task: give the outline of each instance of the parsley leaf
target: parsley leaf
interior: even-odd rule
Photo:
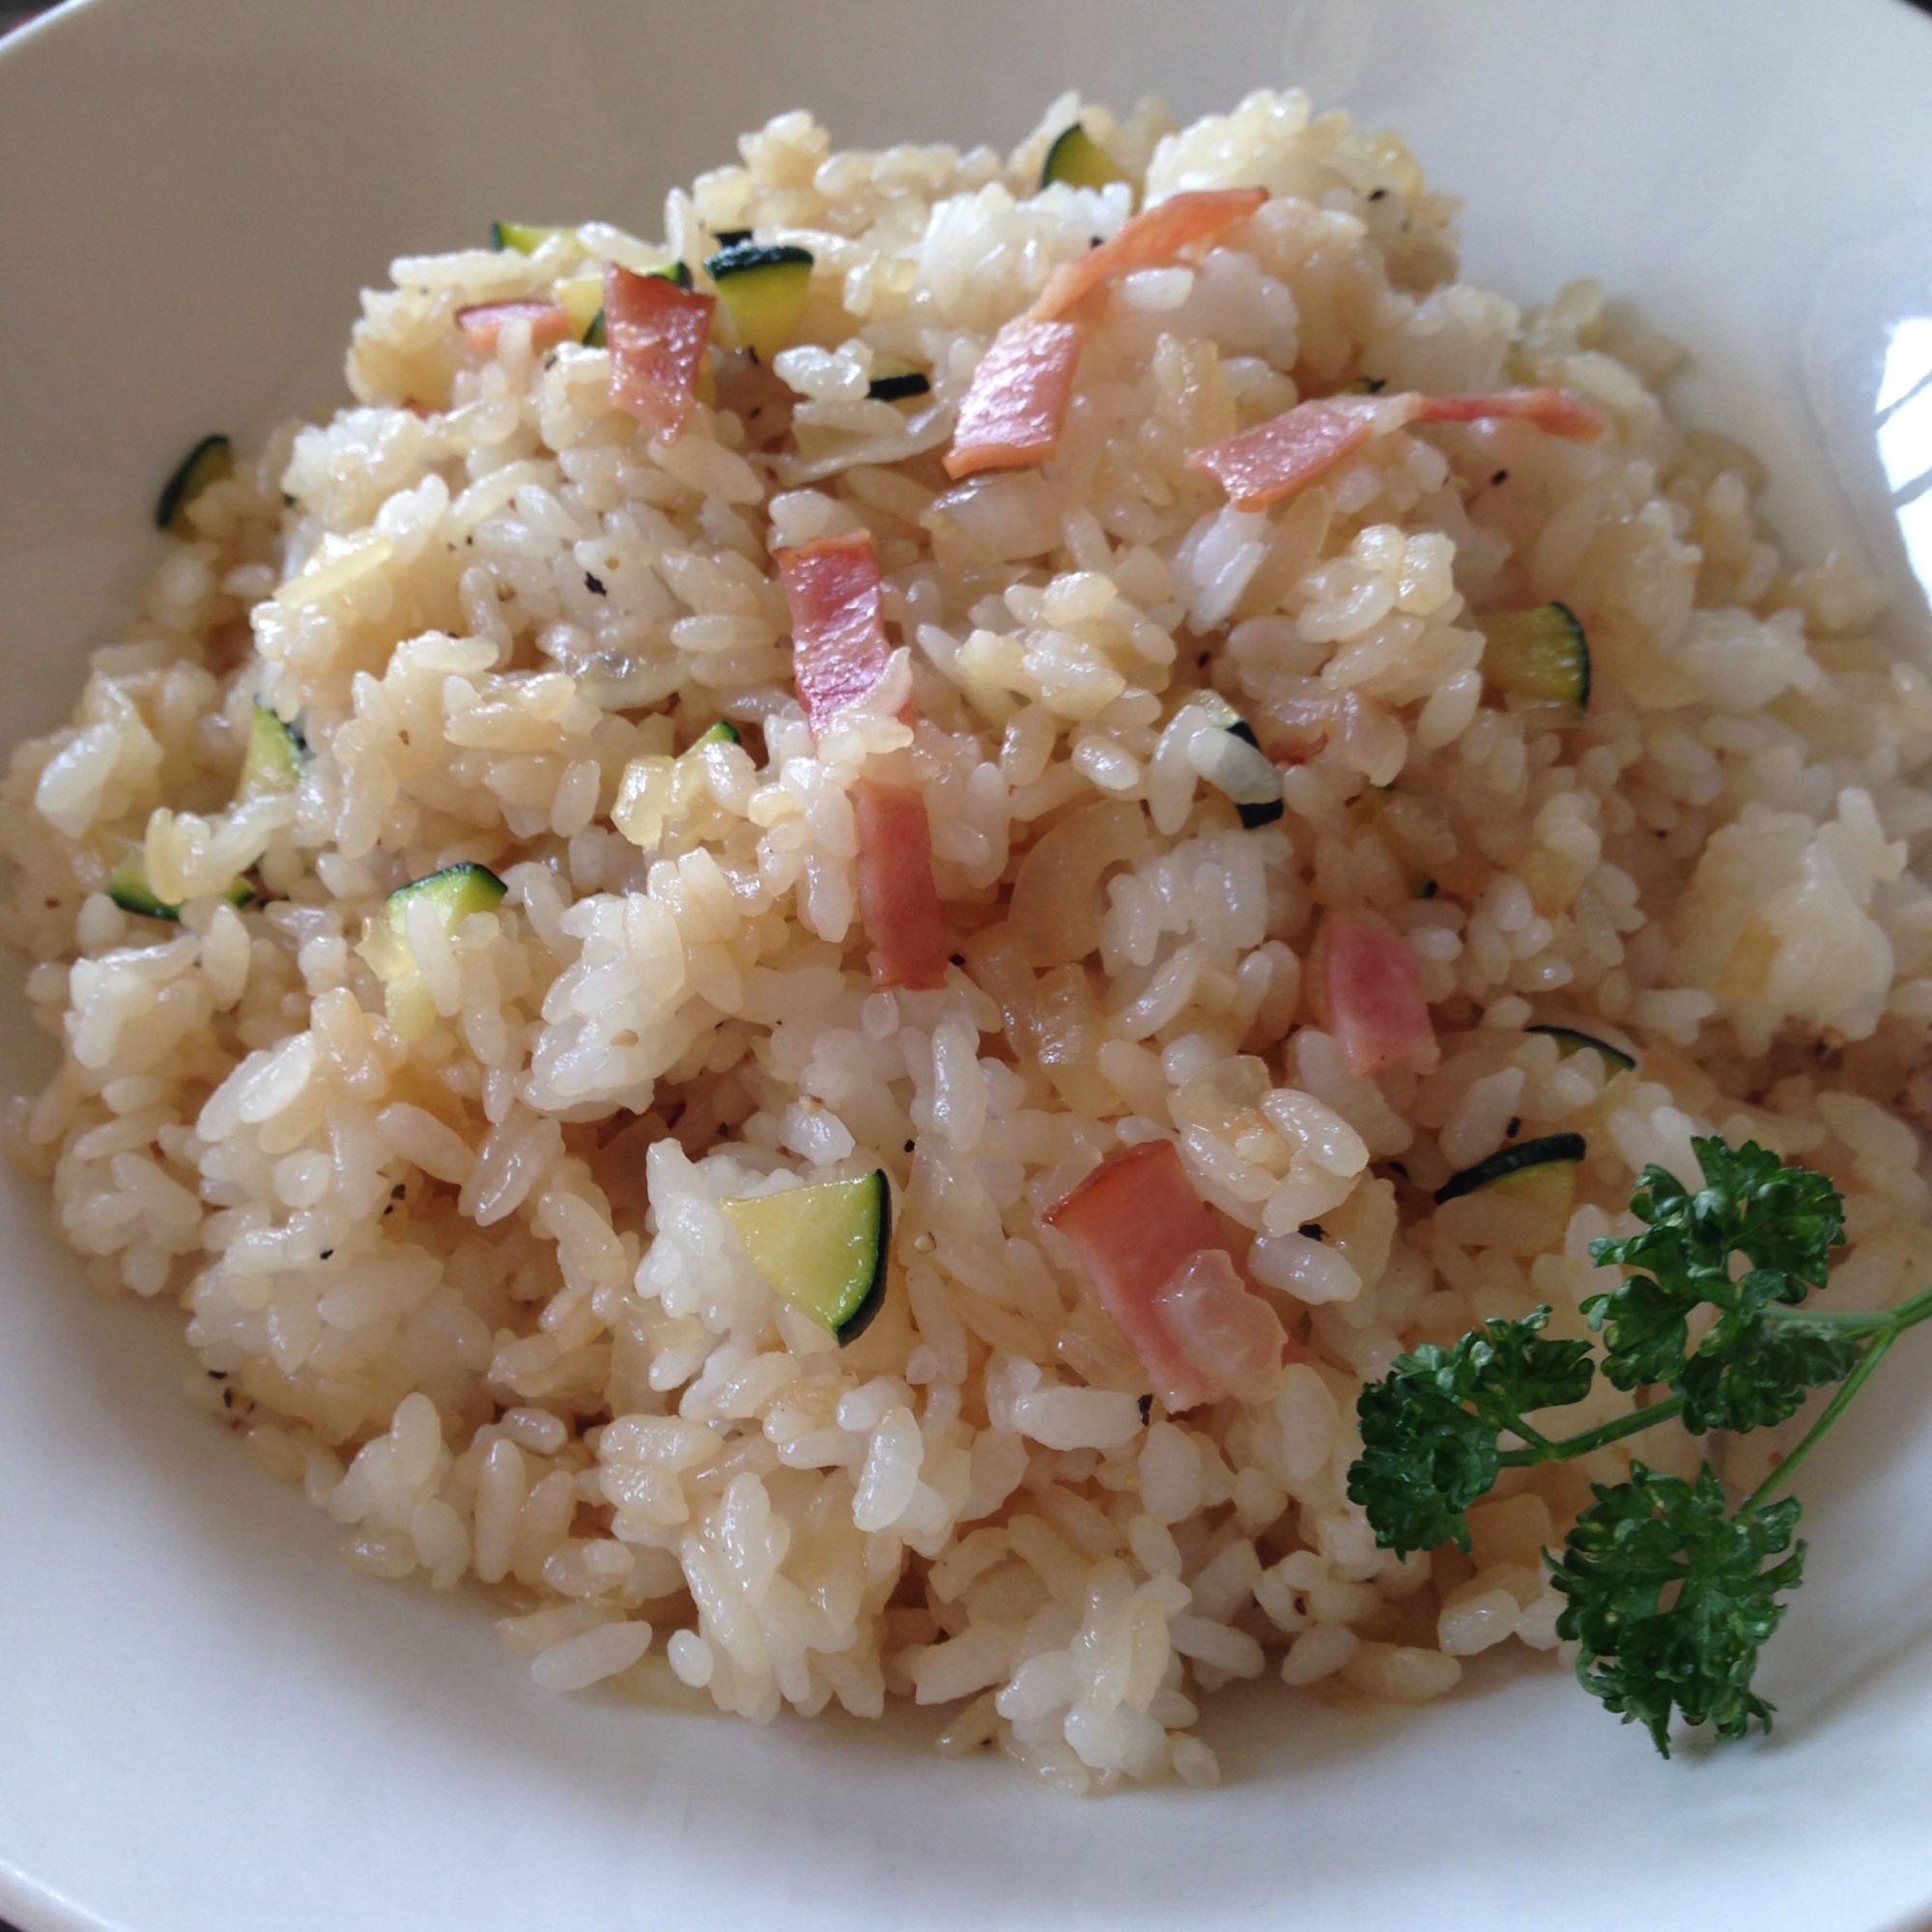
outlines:
[[[1402,1554],[1452,1541],[1467,1551],[1471,1540],[1463,1512],[1492,1487],[1499,1471],[1498,1435],[1521,1431],[1526,1413],[1575,1404],[1587,1395],[1594,1373],[1587,1341],[1544,1341],[1539,1334],[1550,1313],[1547,1305],[1517,1321],[1492,1320],[1465,1334],[1449,1350],[1431,1343],[1399,1357],[1383,1381],[1364,1387],[1356,1409],[1365,1451],[1349,1471],[1348,1494],[1364,1509],[1381,1546]]]
[[[1842,1198],[1826,1176],[1790,1166],[1753,1141],[1735,1151],[1715,1135],[1692,1141],[1707,1185],[1693,1193],[1660,1166],[1647,1166],[1630,1205],[1647,1228],[1638,1236],[1592,1241],[1592,1259],[1640,1269],[1610,1293],[1586,1300],[1583,1310],[1606,1337],[1605,1377],[1621,1389],[1663,1382],[1685,1399],[1685,1424],[1695,1435],[1716,1428],[1746,1430],[1780,1422],[1798,1409],[1809,1388],[1842,1378],[1857,1358],[1857,1343],[1843,1335],[1765,1320],[1772,1304],[1796,1304],[1826,1278],[1830,1250],[1843,1240]],[[1689,1319],[1707,1302],[1719,1316],[1691,1350]],[[1751,1266],[1732,1280],[1732,1256],[1741,1254]]]
[[[1759,1649],[1777,1628],[1785,1607],[1774,1599],[1802,1580],[1805,1545],[1790,1548],[1801,1506],[1795,1497],[1729,1512],[1723,1490],[1707,1463],[1694,1484],[1655,1472],[1634,1461],[1628,1483],[1593,1486],[1597,1501],[1578,1518],[1560,1559],[1547,1556],[1556,1588],[1570,1599],[1556,1625],[1559,1636],[1582,1643],[1577,1673],[1583,1687],[1627,1722],[1643,1722],[1666,1758],[1672,1707],[1692,1723],[1713,1722],[1723,1740],[1742,1738],[1755,1720],[1769,1729],[1774,1708],[1748,1688]],[[1792,1552],[1768,1570],[1764,1559]]]

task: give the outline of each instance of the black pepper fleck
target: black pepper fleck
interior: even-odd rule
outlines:
[[[1145,1394],[1139,1397],[1139,1409],[1141,1421],[1144,1426],[1150,1423],[1151,1411],[1152,1398],[1151,1394]]]
[[[210,1378],[218,1381],[227,1379],[229,1372],[213,1370],[208,1370]]]
[[[1326,1237],[1321,1223],[1311,1221],[1300,1225],[1298,1232],[1303,1237],[1321,1241]]]
[[[904,1142],[903,1151],[908,1153],[914,1152],[915,1148],[915,1140],[909,1139]]]
[[[1512,1116],[1506,1127],[1506,1139],[1515,1139],[1520,1132],[1522,1124],[1520,1117],[1517,1116]]]
[[[1378,202],[1386,198],[1388,191],[1385,187],[1378,186],[1368,195],[1367,199],[1372,203]]]
[[[586,571],[584,575],[585,585],[592,594],[599,596],[605,596],[607,592],[605,583],[595,575]]]
[[[1509,473],[1505,468],[1494,471],[1491,479],[1492,487],[1499,486],[1507,481]]]
[[[1387,1164],[1391,1172],[1406,1179],[1409,1179],[1408,1171],[1404,1163],[1392,1159]]]
[[[958,952],[953,952],[949,955],[950,960],[952,965],[963,968],[965,964],[964,955]]]
[[[406,1197],[407,1189],[406,1183],[397,1183],[391,1189],[391,1200],[401,1201]]]
[[[333,1248],[322,1250],[319,1256],[319,1261],[326,1262],[332,1258],[334,1252]]]
[[[222,1391],[222,1404],[225,1408],[233,1408],[234,1389],[225,1387]]]

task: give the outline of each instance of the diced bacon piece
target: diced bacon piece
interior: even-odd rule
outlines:
[[[1233,1272],[1234,1253],[1220,1226],[1195,1192],[1173,1143],[1157,1140],[1139,1144],[1109,1159],[1044,1217],[1071,1240],[1104,1306],[1122,1328],[1166,1408],[1178,1412],[1236,1392],[1224,1378],[1236,1357],[1251,1368],[1259,1323],[1227,1300],[1227,1277],[1200,1263],[1205,1251],[1218,1251]],[[1273,1312],[1236,1278],[1236,1285],[1271,1321]]]
[[[1271,1402],[1282,1386],[1286,1331],[1271,1306],[1243,1283],[1227,1251],[1211,1247],[1191,1254],[1155,1296],[1155,1313],[1195,1372],[1225,1394],[1246,1403]]]
[[[1248,214],[1268,198],[1264,188],[1243,188],[1180,193],[1131,218],[1112,240],[1055,270],[1032,310],[1003,327],[975,372],[944,467],[955,480],[985,470],[1027,467],[1048,460],[1055,451],[1071,390],[1082,339],[1078,326],[1057,318],[1112,276],[1166,261],[1185,245],[1207,240]]]
[[[868,694],[887,670],[890,655],[884,629],[879,566],[869,534],[861,530],[781,550],[776,554],[792,621],[794,685],[813,733],[822,733],[836,712]]]
[[[1057,268],[1028,315],[1036,322],[1052,321],[1106,281],[1140,268],[1165,263],[1185,246],[1208,240],[1250,214],[1269,198],[1264,188],[1255,187],[1180,192],[1131,217],[1112,239],[1077,260]]]
[[[943,461],[948,473],[956,480],[983,470],[1024,467],[1043,462],[1054,454],[1071,390],[1082,339],[1079,325],[1063,322],[1034,322],[1021,318],[1006,325],[978,366],[960,410],[952,445]]]
[[[1376,436],[1419,423],[1516,418],[1572,440],[1592,440],[1604,434],[1604,421],[1584,401],[1561,389],[1535,388],[1478,395],[1431,396],[1409,391],[1380,397],[1342,396],[1304,401],[1277,416],[1188,454],[1186,466],[1220,482],[1235,507],[1249,511],[1265,507],[1313,483]]]
[[[1262,509],[1312,483],[1369,441],[1377,432],[1378,409],[1367,399],[1334,398],[1304,402],[1272,418],[1188,454],[1185,466],[1219,482],[1236,509]]]
[[[1576,440],[1595,440],[1604,434],[1605,424],[1600,414],[1579,397],[1559,388],[1542,387],[1475,395],[1416,396],[1412,419],[1422,422],[1460,422],[1504,418],[1523,419],[1548,432]]]
[[[716,304],[715,298],[684,290],[665,275],[639,275],[613,263],[605,269],[605,331],[611,357],[611,402],[668,442],[680,435],[688,419]]]
[[[458,311],[455,320],[468,340],[486,354],[496,351],[502,327],[517,317],[528,322],[531,346],[535,349],[547,348],[569,337],[572,332],[571,318],[560,303],[530,299],[474,305]]]
[[[949,957],[932,865],[930,827],[923,795],[915,788],[861,779],[851,792],[858,832],[857,885],[861,916],[871,946],[870,961],[874,987],[936,988],[944,983]]]
[[[1439,1065],[1440,1052],[1424,995],[1419,959],[1404,934],[1339,913],[1330,913],[1318,939],[1317,972],[1312,976],[1327,1023],[1352,1073],[1362,1078],[1387,1070],[1404,1069],[1426,1075]]]

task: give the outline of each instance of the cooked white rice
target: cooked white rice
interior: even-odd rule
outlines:
[[[1404,1348],[1548,1301],[1565,1335],[1643,1162],[1692,1174],[1691,1134],[1749,1135],[1825,1170],[1847,1191],[1853,1243],[1831,1298],[1880,1306],[1932,1264],[1918,1140],[1932,1004],[1932,899],[1906,861],[1931,821],[1932,689],[1867,638],[1873,599],[1841,559],[1792,572],[1756,524],[1749,455],[1674,426],[1656,396],[1675,353],[1586,282],[1535,310],[1455,279],[1453,213],[1397,139],[1265,93],[1192,127],[1060,100],[1011,157],[928,146],[841,155],[805,113],[778,118],[665,209],[667,249],[696,266],[723,229],[805,244],[817,261],[799,342],[776,366],[800,399],[775,454],[711,406],[669,446],[611,407],[605,350],[467,345],[453,313],[668,251],[593,223],[535,249],[400,260],[353,332],[349,408],[271,436],[256,462],[199,496],[127,639],[99,650],[72,724],[14,753],[0,821],[34,1011],[66,1047],[60,1072],[7,1125],[99,1290],[178,1297],[203,1364],[196,1398],[339,1525],[345,1558],[373,1577],[489,1585],[541,1684],[689,1685],[743,1716],[946,1704],[943,1749],[997,1745],[1058,1790],[1218,1772],[1192,1727],[1202,1694],[1268,1670],[1325,1694],[1427,1701],[1497,1643],[1553,1651],[1556,1607],[1537,1557],[1627,1452],[1509,1475],[1471,1516],[1475,1550],[1393,1559],[1344,1494],[1357,1391]],[[1303,1350],[1272,1401],[1166,1414],[1046,1209],[1122,1146],[1171,1137]],[[1035,189],[1046,143],[1079,113],[1147,194],[1259,183],[1275,197],[1196,264],[1136,271],[1099,301],[1058,460],[952,487],[938,465],[977,358],[1050,272],[1127,218],[1129,187]],[[1391,434],[1271,513],[1237,513],[1180,461],[1202,443],[1367,376],[1435,392],[1552,384],[1590,399],[1611,434],[1586,446],[1510,421]],[[863,525],[875,539],[918,724],[860,712],[814,744],[793,694],[775,546]],[[886,1312],[846,1350],[774,1296],[717,1202],[878,1167],[898,1210]],[[958,965],[937,992],[873,992],[855,909],[852,784],[867,758],[896,753],[923,793]],[[1412,940],[1445,1053],[1436,1074],[1352,1078],[1300,984],[1318,916],[1365,907]],[[1249,832],[1169,741],[1179,696],[1208,681],[1251,714],[1326,721],[1275,825]],[[1485,690],[1472,613],[1555,598],[1583,618],[1596,666],[1588,722]],[[503,875],[500,910],[408,930],[430,1006],[400,1029],[357,946],[395,886],[462,860]],[[1487,1193],[1434,1207],[1433,1189],[1516,1134],[1566,1130],[1590,1148],[1567,1226]],[[749,742],[704,754],[700,794],[643,850],[611,822],[626,766],[680,748],[722,716]],[[1122,801],[1140,830],[1093,904],[1011,893],[1049,828],[1091,856]],[[230,806],[255,699],[300,723],[313,755],[296,794]],[[179,925],[126,914],[102,888],[130,847]],[[1635,1046],[1632,1073],[1524,1029],[1557,1019]],[[933,395],[902,407],[865,396],[888,358],[933,371]],[[1681,1435],[1642,1453],[1683,1469],[1698,1451]]]

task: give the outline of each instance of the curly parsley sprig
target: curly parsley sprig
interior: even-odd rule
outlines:
[[[1548,1306],[1517,1321],[1490,1320],[1447,1349],[1429,1344],[1398,1358],[1385,1379],[1364,1388],[1357,1407],[1364,1451],[1349,1471],[1348,1494],[1364,1509],[1381,1546],[1401,1553],[1449,1543],[1470,1548],[1466,1510],[1492,1489],[1501,1469],[1572,1459],[1680,1417],[1692,1433],[1767,1427],[1793,1416],[1814,1387],[1840,1385],[1804,1436],[1758,1490],[1734,1509],[1708,1462],[1693,1482],[1660,1474],[1634,1460],[1627,1482],[1599,1486],[1557,1554],[1544,1552],[1554,1585],[1568,1600],[1556,1631],[1578,1645],[1578,1680],[1610,1710],[1646,1727],[1665,1756],[1673,1712],[1730,1740],[1772,1720],[1773,1707],[1749,1688],[1759,1652],[1784,1614],[1778,1596],[1802,1581],[1805,1545],[1794,1542],[1799,1499],[1771,1500],[1837,1420],[1901,1333],[1932,1316],[1932,1289],[1878,1314],[1840,1313],[1803,1307],[1844,1237],[1843,1199],[1828,1179],[1748,1143],[1738,1150],[1714,1136],[1693,1141],[1706,1184],[1694,1193],[1659,1166],[1646,1167],[1631,1202],[1643,1233],[1592,1242],[1592,1259],[1639,1270],[1581,1307],[1604,1340],[1602,1373],[1618,1389],[1650,1393],[1646,1406],[1597,1427],[1551,1438],[1528,1418],[1585,1399],[1598,1370],[1590,1342],[1547,1340]]]
[[[1774,1708],[1749,1689],[1758,1652],[1783,1617],[1776,1594],[1802,1581],[1805,1547],[1801,1541],[1788,1556],[1801,1508],[1798,1498],[1733,1511],[1708,1462],[1694,1483],[1652,1471],[1634,1460],[1629,1482],[1596,1486],[1596,1502],[1577,1518],[1560,1559],[1548,1559],[1553,1581],[1570,1601],[1558,1620],[1558,1635],[1579,1641],[1578,1676],[1609,1711],[1644,1724],[1665,1757],[1673,1705],[1690,1723],[1712,1722],[1724,1740],[1744,1736],[1754,1719],[1769,1728]],[[1772,1554],[1784,1560],[1765,1569]]]
[[[1826,1279],[1830,1251],[1844,1240],[1842,1198],[1827,1178],[1804,1167],[1789,1167],[1753,1142],[1735,1151],[1716,1136],[1692,1141],[1707,1183],[1693,1194],[1661,1166],[1646,1166],[1630,1206],[1646,1227],[1639,1236],[1592,1241],[1593,1260],[1637,1269],[1613,1292],[1585,1300],[1582,1311],[1606,1339],[1603,1374],[1620,1390],[1662,1383],[1685,1398],[1684,1423],[1694,1435],[1718,1428],[1740,1431],[1774,1425],[1796,1413],[1811,1388],[1842,1380],[1858,1357],[1857,1339],[1815,1322],[1797,1327],[1766,1319],[1776,1307],[1797,1305]],[[1693,1349],[1689,1341],[1689,1320],[1707,1304],[1717,1317]],[[1732,1256],[1742,1256],[1750,1266],[1733,1279]]]

